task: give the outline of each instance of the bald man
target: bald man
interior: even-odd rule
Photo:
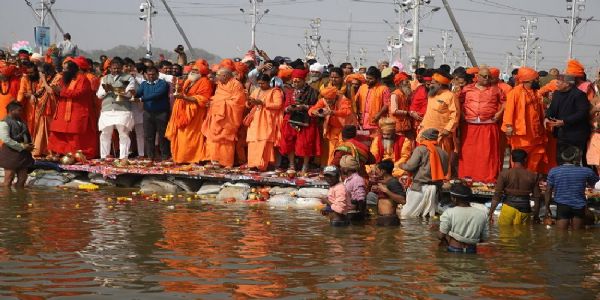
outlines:
[[[492,84],[492,76],[488,67],[481,67],[477,75],[477,82],[466,86],[462,90],[460,96],[464,118],[461,128],[461,142],[458,173],[461,178],[470,177],[475,181],[491,183],[495,181],[500,169],[499,137],[499,127],[498,123],[502,115],[506,98],[504,92],[496,85]]]

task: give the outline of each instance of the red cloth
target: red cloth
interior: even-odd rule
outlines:
[[[293,152],[298,156],[305,157],[310,157],[319,156],[321,153],[321,138],[319,132],[318,124],[316,118],[311,117],[309,126],[298,130],[291,126],[289,122],[290,114],[285,114],[283,120],[281,128],[281,137],[279,141],[279,150],[282,155],[287,155]],[[296,103],[293,93],[293,89],[285,89],[285,99],[284,110],[289,106]]]
[[[98,137],[95,122],[93,118],[94,104],[93,98],[94,94],[91,88],[90,82],[84,74],[79,74],[74,80],[74,84],[64,85],[61,80],[62,89],[58,101],[57,111],[53,119],[50,124],[49,150],[56,153],[63,154],[70,152],[74,153],[78,150],[82,150],[86,157],[91,158],[97,157],[98,153]]]
[[[485,124],[474,124],[464,123],[461,130],[461,143],[458,166],[458,174],[460,178],[470,177],[475,181],[489,183],[494,183],[500,170],[499,129],[497,123]]]

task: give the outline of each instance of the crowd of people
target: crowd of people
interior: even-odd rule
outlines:
[[[499,68],[484,65],[467,68],[442,65],[437,69],[417,68],[411,75],[384,61],[368,68],[344,63],[339,66],[321,64],[313,59],[301,60],[278,56],[271,58],[263,51],[249,51],[243,58],[225,59],[211,66],[204,58],[188,62],[182,47],[175,49],[179,56],[176,62],[101,56],[99,62],[77,55],[69,38],[67,55],[57,57],[50,50],[45,56],[21,50],[15,57],[5,53],[0,64],[0,106],[7,110],[0,111],[1,167],[6,169],[4,186],[10,186],[16,175],[18,186],[23,186],[27,170],[33,163],[32,156],[38,159],[80,151],[88,158],[117,158],[144,157],[155,160],[172,160],[178,164],[217,164],[225,168],[240,167],[262,171],[278,168],[307,173],[320,168],[331,187],[328,202],[332,224],[349,224],[348,211],[364,212],[367,195],[378,195],[378,225],[398,225],[397,205],[402,204],[401,215],[406,217],[434,215],[441,183],[460,177],[468,182],[497,183],[492,208],[504,201],[500,223],[519,223],[539,215],[539,204],[532,210],[528,200],[544,198],[539,189],[540,178],[548,179],[548,191],[554,191],[556,202],[564,201],[557,217],[569,220],[580,218],[584,205],[570,192],[598,179],[592,168],[600,164],[600,114],[599,81],[588,81],[584,67],[576,60],[569,60],[563,73],[554,68],[548,72],[522,67],[514,70],[509,80],[502,81]],[[501,172],[507,149],[511,149],[512,168]],[[469,197],[463,186],[452,193],[459,198]],[[563,184],[576,178],[584,183]],[[580,164],[584,170],[569,168]]]

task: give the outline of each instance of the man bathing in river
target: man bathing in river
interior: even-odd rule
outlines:
[[[477,253],[476,244],[485,240],[488,235],[488,224],[486,212],[474,207],[470,207],[470,201],[472,197],[472,190],[464,184],[460,183],[452,186],[450,192],[452,202],[455,206],[446,210],[440,218],[439,238],[443,244],[447,244],[447,252],[464,253]]]
[[[379,173],[375,176],[384,179],[376,187],[378,198],[377,207],[378,211],[377,224],[379,226],[400,226],[400,221],[396,211],[399,204],[406,204],[406,193],[404,188],[397,178],[393,177],[392,174],[394,168],[394,164],[392,160],[382,160],[377,166],[373,172]]]

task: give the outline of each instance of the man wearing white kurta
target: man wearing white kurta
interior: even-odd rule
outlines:
[[[119,158],[124,159],[128,157],[131,143],[129,135],[135,124],[132,112],[130,99],[131,93],[135,93],[135,79],[128,74],[122,72],[123,63],[121,59],[117,58],[113,58],[110,65],[110,74],[102,77],[100,86],[96,96],[103,102],[98,124],[100,132],[100,155],[102,159],[106,158],[110,154],[112,142],[112,135],[115,128],[119,132]],[[115,101],[117,97],[113,88],[119,88],[125,86],[125,101]]]

